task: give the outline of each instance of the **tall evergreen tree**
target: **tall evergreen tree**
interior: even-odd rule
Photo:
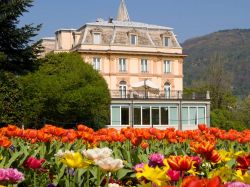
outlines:
[[[31,44],[32,40],[32,37],[36,36],[38,31],[40,30],[41,25],[34,26],[33,24],[25,25],[22,27],[18,27],[20,15],[21,17],[25,11],[27,13],[27,9],[32,6],[32,0],[0,0],[0,70],[11,72],[17,74],[22,74],[28,71],[33,70],[36,66],[36,57],[40,50],[40,42],[38,42]]]

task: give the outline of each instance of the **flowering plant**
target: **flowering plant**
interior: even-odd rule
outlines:
[[[4,169],[5,168],[0,168],[0,183],[3,184],[9,183],[12,184],[16,184],[23,181],[24,180],[24,176],[23,173],[20,172],[16,169],[12,168],[8,168]]]

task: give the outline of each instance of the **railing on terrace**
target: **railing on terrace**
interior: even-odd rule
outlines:
[[[160,99],[164,100],[171,99],[177,99],[196,100],[208,100],[210,99],[210,95],[208,90],[206,93],[183,93],[183,91],[175,90],[174,90],[167,92],[161,91],[157,92],[153,92],[141,90],[110,90],[111,98],[114,99]]]

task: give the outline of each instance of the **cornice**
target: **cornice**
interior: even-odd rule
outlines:
[[[115,50],[117,51],[111,50],[90,50],[92,49],[87,50],[77,49],[76,51],[80,53],[95,54],[106,54],[110,55],[113,54],[118,55],[116,54],[125,55],[130,55],[135,56],[142,55],[153,56],[174,57],[184,58],[188,56],[184,54],[172,53],[155,52],[133,51],[129,51]]]

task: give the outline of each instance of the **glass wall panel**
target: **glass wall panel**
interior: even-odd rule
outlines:
[[[142,115],[143,123],[141,124],[146,125],[150,125],[150,107],[143,107],[142,110]]]
[[[124,125],[129,125],[129,108],[127,107],[122,107],[121,110],[121,124]]]
[[[155,125],[159,125],[159,107],[152,107],[152,124]]]
[[[166,107],[167,108],[163,107],[161,109],[161,125],[168,125],[169,124],[168,121],[169,121],[168,108]]]
[[[177,107],[170,107],[170,124],[173,125],[177,125],[178,123],[178,112]]]
[[[197,123],[197,108],[195,107],[190,107],[190,125],[196,125]]]
[[[134,117],[134,125],[141,125],[141,108],[139,107],[135,107],[134,110],[134,115],[133,113]]]
[[[206,122],[205,111],[205,107],[199,107],[198,110],[198,124],[205,124]]]
[[[118,106],[112,106],[112,125],[120,125],[121,124],[120,117],[120,107]]]
[[[182,117],[182,124],[184,125],[188,125],[188,121],[189,123],[188,118],[189,120],[188,113],[188,107],[182,107],[182,115],[181,113]]]

